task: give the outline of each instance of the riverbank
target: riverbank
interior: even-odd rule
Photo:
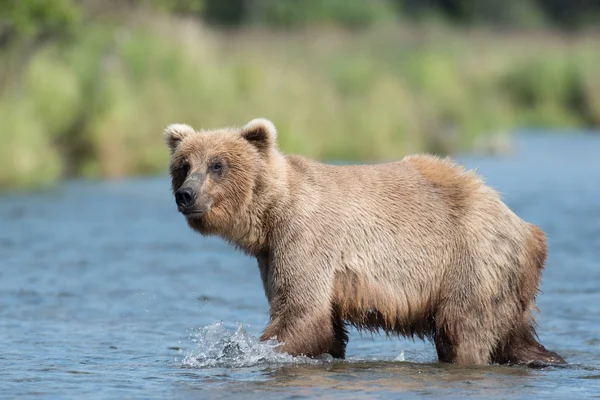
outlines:
[[[164,173],[169,158],[160,131],[171,122],[186,122],[200,129],[245,123],[256,116],[271,118],[279,128],[281,149],[320,159],[379,161],[401,157],[405,153],[425,151],[446,154],[480,148],[480,140],[491,135],[501,143],[516,127],[581,128],[600,126],[600,54],[597,50],[599,33],[587,33],[566,37],[550,31],[511,33],[480,29],[460,30],[439,26],[386,26],[355,32],[336,30],[277,32],[247,28],[230,33],[206,28],[198,22],[142,12],[120,20],[94,20],[80,27],[68,40],[4,49],[1,55],[0,108],[0,187],[33,187],[51,184],[65,177],[107,178]]]

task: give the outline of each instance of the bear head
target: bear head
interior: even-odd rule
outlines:
[[[270,160],[279,153],[276,147],[276,129],[273,123],[266,119],[259,118],[251,121],[241,128],[231,128],[197,131],[187,124],[171,124],[164,131],[165,141],[171,152],[170,171],[173,192],[179,212],[183,214],[191,228],[204,235],[217,234],[236,242],[235,232],[248,231],[248,224],[256,211],[255,202],[260,199],[259,193],[269,179]]]

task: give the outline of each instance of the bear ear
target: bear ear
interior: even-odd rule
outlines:
[[[195,133],[195,130],[190,126],[186,124],[171,124],[164,130],[164,134],[165,142],[170,149],[171,153],[174,153],[177,147],[184,138],[191,134]]]
[[[275,145],[277,137],[277,131],[275,125],[270,120],[263,118],[258,118],[250,121],[242,128],[241,133],[242,137],[258,148],[259,150],[263,150]]]

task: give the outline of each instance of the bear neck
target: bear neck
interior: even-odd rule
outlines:
[[[289,181],[290,168],[285,157],[278,150],[273,150],[268,156],[263,171],[269,171],[268,174],[260,175],[255,183],[249,203],[241,218],[237,218],[223,238],[246,253],[256,257],[269,252],[269,244],[276,229],[285,219],[289,212]]]

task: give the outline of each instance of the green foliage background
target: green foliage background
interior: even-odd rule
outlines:
[[[506,1],[501,8],[494,1],[290,0],[128,0],[0,0],[0,187],[38,187],[72,176],[96,178],[165,173],[168,156],[160,132],[170,122],[184,122],[203,128],[242,124],[259,115],[273,120],[279,128],[282,150],[317,158],[375,161],[397,158],[407,153],[425,151],[446,154],[461,150],[477,150],[482,143],[503,140],[515,127],[588,128],[600,125],[600,37],[591,28],[597,19],[599,2],[591,1],[578,8],[565,1]]]

